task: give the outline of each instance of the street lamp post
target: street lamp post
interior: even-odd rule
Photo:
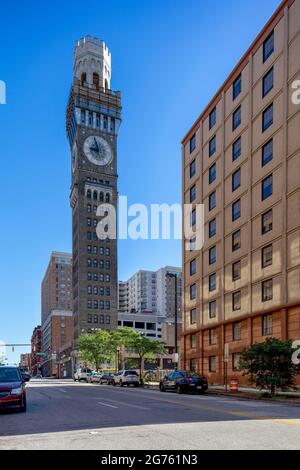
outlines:
[[[174,323],[175,332],[174,330],[175,344],[175,367],[177,370],[178,361],[177,356],[178,358],[178,303],[177,284],[177,274],[175,273],[167,272],[167,276],[170,278],[174,278],[175,286],[175,293],[174,303],[175,305]]]
[[[118,345],[117,350],[117,355],[116,368],[118,374],[119,371],[119,358],[120,348]]]

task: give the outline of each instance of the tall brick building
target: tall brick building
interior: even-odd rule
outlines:
[[[42,333],[41,326],[39,325],[34,328],[31,339],[31,374],[34,376],[40,373],[41,369],[42,359],[42,357],[38,354],[42,352]]]
[[[205,232],[204,248],[199,251],[184,251],[184,320],[182,342],[182,366],[197,370],[208,375],[211,382],[224,382],[224,345],[229,344],[229,375],[237,373],[240,352],[251,343],[260,342],[269,337],[300,339],[300,106],[292,101],[293,83],[300,78],[300,0],[285,0],[280,6],[182,141],[183,203],[204,204]],[[196,223],[194,212],[191,223]]]
[[[76,43],[74,58],[74,79],[68,104],[66,120],[67,134],[70,143],[72,166],[72,176],[70,202],[72,210],[73,302],[74,332],[74,342],[75,348],[80,334],[101,329],[113,329],[117,327],[118,291],[117,266],[117,240],[112,237],[98,238],[97,226],[101,219],[97,209],[107,203],[116,208],[118,199],[117,186],[117,144],[118,132],[121,121],[121,94],[111,90],[111,54],[104,42],[87,36]]]
[[[72,258],[71,254],[58,252],[52,252],[49,264],[42,282],[41,293],[41,318],[42,322],[41,326],[42,336],[42,351],[47,355],[43,358],[42,365],[42,372],[44,376],[58,376],[58,370],[57,357],[62,346],[72,341],[73,335],[72,302]]]

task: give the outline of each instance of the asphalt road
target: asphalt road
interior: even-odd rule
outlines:
[[[176,393],[163,393],[153,390],[94,385],[44,379],[40,381],[32,381],[27,385],[28,413],[8,412],[0,411],[0,449],[64,449],[121,450],[140,449],[151,450],[226,449],[300,449],[300,407],[254,400],[245,400],[216,396],[177,395]]]

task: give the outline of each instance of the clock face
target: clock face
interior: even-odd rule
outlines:
[[[99,165],[107,165],[112,159],[112,151],[110,146],[107,141],[102,138],[98,136],[89,136],[85,141],[83,146],[83,150],[85,155],[92,164]]]

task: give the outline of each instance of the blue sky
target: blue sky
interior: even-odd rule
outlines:
[[[181,193],[181,139],[279,4],[278,0],[225,1],[206,2],[199,0],[118,0],[60,1],[42,2],[34,0],[27,2],[7,2],[1,6],[0,55],[0,80],[5,80],[7,87],[7,104],[0,107],[0,132],[1,178],[0,191],[1,213],[0,250],[0,339],[9,342],[28,342],[34,326],[40,322],[40,284],[52,250],[71,251],[71,211],[69,207],[70,167],[69,149],[65,133],[65,110],[72,79],[73,49],[76,40],[87,34],[103,38],[111,49],[113,63],[112,88],[121,90],[123,99],[123,121],[119,137],[119,193],[128,196],[129,203],[180,203]],[[181,247],[179,241],[122,241],[119,245],[119,279],[125,279],[138,269],[155,269],[166,264],[181,265]],[[23,349],[7,355],[11,361],[16,361]]]

